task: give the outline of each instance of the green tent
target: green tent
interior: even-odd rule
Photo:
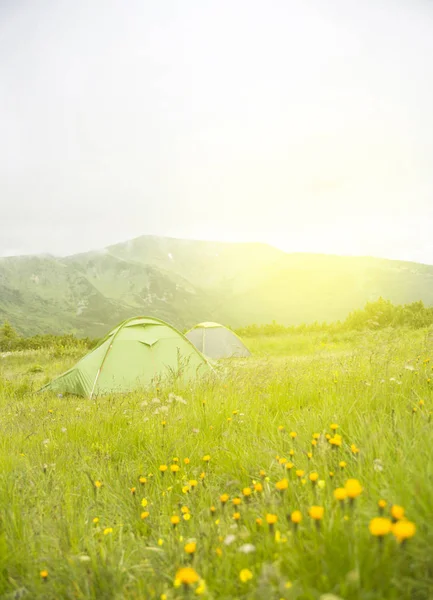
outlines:
[[[239,337],[232,331],[218,323],[210,322],[205,322],[196,325],[185,334],[187,339],[201,352],[209,358],[214,359],[237,357],[249,357],[251,353]]]
[[[58,393],[73,394],[90,398],[116,392],[125,393],[156,383],[164,377],[178,375],[183,381],[192,379],[200,375],[209,372],[213,369],[204,356],[177,330],[163,321],[147,317],[136,317],[124,321],[116,327],[89,353],[84,357],[71,369],[53,380],[42,389],[54,391]]]

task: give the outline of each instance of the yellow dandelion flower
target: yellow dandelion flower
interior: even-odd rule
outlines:
[[[180,470],[180,466],[177,464],[172,464],[170,467],[171,472],[175,474]]]
[[[241,516],[240,512],[235,512],[233,515],[233,519],[236,520],[240,520]]]
[[[242,583],[246,583],[252,579],[253,578],[253,574],[249,569],[245,568],[246,569],[242,569],[239,574],[239,578]]]
[[[357,454],[358,454],[360,450],[359,449],[355,444],[351,444],[350,449],[351,447],[351,452],[356,455]]]
[[[258,517],[257,519],[256,517],[256,524],[259,528],[260,527],[263,525],[263,521],[262,518]]]
[[[98,524],[99,523],[99,519],[100,518],[97,517],[93,518],[92,522],[95,524]]]
[[[207,463],[211,460],[211,456],[209,455],[205,455],[202,460]]]
[[[280,457],[278,461],[280,465],[283,465],[287,463],[287,459],[283,457]]]
[[[297,470],[296,471],[296,476],[300,478],[302,478],[304,476],[305,472],[303,470],[299,469]]]
[[[313,433],[313,439],[318,440],[320,439],[320,433]]]
[[[226,493],[225,493],[220,496],[220,502],[224,505],[229,499],[229,495]]]
[[[174,515],[170,517],[170,521],[173,527],[176,527],[180,522],[180,517],[178,515]]]
[[[201,472],[199,478],[201,479],[199,480],[204,480],[206,476],[206,473],[205,472]]]
[[[318,480],[319,476],[317,472],[313,472],[309,474],[309,478],[312,483],[316,483]]]
[[[386,508],[387,504],[386,500],[382,499],[381,498],[378,502],[378,506],[381,511],[382,511]]]
[[[141,516],[141,519],[144,520],[149,517],[150,513],[147,511],[143,511],[140,516]]]
[[[335,432],[339,427],[339,426],[340,425],[333,423],[330,425],[330,429]]]
[[[294,439],[297,437],[297,433],[293,431],[291,433],[290,431],[290,436],[293,440]]]
[[[186,465],[190,464],[190,459],[187,457],[186,456],[183,460],[184,464]]]
[[[285,466],[286,470],[291,470],[294,466],[295,465],[291,462],[287,462]]]
[[[252,491],[250,487],[247,487],[243,488],[242,492],[245,497],[250,497],[252,493]]]
[[[142,507],[146,507],[148,504],[148,502],[146,498],[143,498],[141,501],[141,505]]]
[[[215,552],[219,558],[220,557],[221,557],[223,553],[222,549],[220,548],[222,547],[217,547],[215,551]]]
[[[336,488],[333,493],[336,500],[340,501],[344,501],[347,497],[347,492],[345,488],[339,487],[341,488]]]
[[[289,452],[289,454],[292,458],[295,454],[295,452],[292,448]]]
[[[196,583],[200,580],[200,577],[196,571],[191,567],[183,567],[176,572],[175,579],[180,582],[180,584],[186,585],[190,585]]]
[[[405,511],[403,507],[398,505],[392,505],[391,510],[390,509],[391,515],[395,521],[404,519]]]
[[[330,444],[335,447],[339,447],[342,445],[342,441],[341,438],[337,438],[335,435],[334,437],[330,438],[329,441]]]
[[[182,493],[187,494],[190,490],[190,486],[186,485],[182,487]]]
[[[259,473],[260,477],[264,478],[265,476],[266,478],[266,473],[262,468]]]
[[[216,510],[215,506],[211,506],[210,509],[211,514],[213,514],[217,511]]]
[[[381,517],[375,517],[370,521],[369,526],[369,530],[371,534],[377,537],[382,537],[388,534],[391,530],[391,523],[390,519]]]
[[[103,485],[104,484],[100,481],[98,480],[97,479],[94,483],[95,488],[100,489]]]
[[[159,538],[157,542],[158,546],[163,546],[164,542],[165,541],[161,538]]]
[[[197,480],[189,480],[188,485],[192,488],[196,487],[198,484]]]
[[[268,525],[274,525],[278,520],[278,516],[274,514],[268,513],[267,513],[265,517],[266,521]]]
[[[282,479],[282,480],[277,482],[275,485],[276,489],[281,492],[287,490],[289,485],[289,483],[287,479]]]
[[[147,482],[147,478],[143,476],[140,476],[139,478],[139,482],[141,485],[145,485]]]
[[[254,485],[254,489],[255,491],[261,493],[259,492],[263,492],[263,485],[259,482],[255,484]]]
[[[184,546],[184,550],[186,553],[191,555],[195,553],[196,551],[196,542],[189,542]]]
[[[414,536],[416,532],[416,526],[413,522],[406,520],[400,520],[392,525],[392,532],[395,537],[397,541],[401,543],[410,538]]]
[[[279,427],[278,425],[278,430],[279,432],[283,432],[285,431],[285,427],[281,425]]]
[[[298,510],[296,510],[291,513],[290,518],[292,522],[293,523],[297,525],[298,524],[302,521],[302,513]]]
[[[232,499],[232,502],[234,506],[239,506],[242,502],[241,498],[237,497],[236,497]]]
[[[167,465],[160,465],[159,467],[159,471],[162,473],[165,473],[166,472],[168,468]]]
[[[40,571],[40,577],[44,580],[46,580],[47,579],[49,574],[48,572],[49,571],[45,569]]]
[[[181,513],[185,514],[190,512],[190,511],[189,507],[184,505],[185,506],[182,506],[180,510],[181,510]]]
[[[109,527],[108,527],[104,529],[103,533],[104,535],[108,535],[112,533],[113,532],[113,528]]]
[[[340,461],[339,464],[340,469],[345,469],[347,465],[348,464],[344,461]]]
[[[357,497],[362,493],[363,489],[360,483],[357,479],[348,479],[345,484],[345,488],[347,495],[349,499],[353,500]]]
[[[324,515],[324,508],[320,506],[311,506],[309,510],[309,515],[313,520],[318,521],[322,520]]]
[[[311,441],[311,445],[314,447],[316,447],[318,442],[316,442],[318,441],[314,439]]]
[[[187,513],[183,514],[183,520],[185,521],[189,521],[191,519],[191,515],[190,513]]]

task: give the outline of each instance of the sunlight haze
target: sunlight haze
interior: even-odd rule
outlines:
[[[433,264],[433,69],[433,4],[428,1],[277,0],[271,3],[256,1],[96,1],[10,0],[0,4],[0,203],[0,255],[34,253],[68,254],[101,247],[145,234],[200,239],[266,242],[288,251],[382,256]]]

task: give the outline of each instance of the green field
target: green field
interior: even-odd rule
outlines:
[[[193,388],[173,384],[151,391],[91,400],[36,394],[38,387],[73,364],[80,357],[74,347],[5,355],[0,360],[0,598],[85,599],[262,598],[266,600],[408,599],[425,600],[433,597],[433,528],[432,377],[433,331],[392,329],[376,332],[334,334],[314,333],[247,339],[254,354],[250,359],[219,364],[216,376]],[[408,521],[416,524],[416,534],[403,542],[395,536],[414,533],[405,521],[380,539],[369,532],[369,522],[380,514],[388,518],[392,504],[403,507]],[[344,487],[347,479],[357,479],[363,489],[359,496],[355,484],[352,500],[335,500],[334,489]],[[323,519],[315,521],[308,513],[312,506],[324,507]],[[181,583],[179,569],[189,566],[195,571],[182,572],[197,582]],[[303,518],[297,526],[291,522],[290,514],[299,510]],[[223,505],[219,497],[227,493],[230,499]],[[386,508],[379,509],[378,500],[386,501]]]

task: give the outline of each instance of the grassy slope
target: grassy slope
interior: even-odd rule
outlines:
[[[90,252],[62,259],[47,256],[0,259],[0,321],[7,318],[23,333],[30,334],[41,332],[73,332],[94,337],[103,335],[121,319],[139,314],[150,314],[165,319],[179,328],[185,328],[203,320],[214,320],[236,327],[244,324],[269,322],[273,319],[285,324],[295,324],[303,322],[344,319],[348,313],[381,296],[399,304],[421,299],[428,305],[433,305],[433,266],[378,259],[284,253],[265,244],[228,244],[143,236],[129,242],[112,246],[100,252]]]
[[[337,336],[313,335],[248,340],[255,355],[249,360],[224,365],[220,378],[192,389],[172,387],[94,402],[37,395],[31,392],[46,379],[70,366],[77,358],[73,351],[32,353],[0,359],[1,434],[0,439],[0,596],[6,598],[18,590],[27,590],[28,598],[159,598],[163,593],[170,599],[194,596],[172,586],[176,568],[189,562],[182,548],[191,537],[198,541],[193,566],[207,582],[207,598],[325,599],[327,592],[345,600],[426,599],[433,597],[433,531],[431,527],[433,467],[431,447],[433,395],[430,382],[432,338],[425,333],[388,332]],[[405,506],[407,516],[417,524],[417,535],[402,549],[390,535],[381,548],[368,531],[369,520],[376,515],[378,498]],[[287,457],[293,447],[295,468],[318,472],[325,483],[323,489],[296,480],[293,471],[288,472],[289,490],[281,496],[274,484],[287,474],[275,459],[276,455]],[[241,521],[235,525],[231,503],[221,510],[219,494],[239,495],[242,488],[260,480],[259,469],[265,469],[264,491],[240,506]],[[352,512],[346,505],[345,518],[331,492],[349,477],[357,477],[365,487]],[[333,451],[324,437],[331,423],[338,423],[344,446]],[[306,513],[312,504],[323,505],[326,513],[318,532]],[[180,505],[188,506],[193,517],[173,530],[169,516],[180,513]],[[305,516],[296,535],[286,519],[287,512],[299,508]],[[254,522],[268,512],[279,516],[273,534]],[[181,473],[160,475],[159,464],[171,464],[172,457],[180,457]],[[311,462],[307,457],[313,432],[322,433]],[[242,584],[238,574],[244,568],[251,569],[253,580]],[[181,486],[190,479],[198,480],[198,486],[185,495]],[[166,401],[171,390],[182,396],[187,404]],[[148,519],[140,519],[142,497],[147,499]],[[256,551],[246,555],[238,550],[245,542],[253,545]],[[42,583],[38,571],[48,568],[48,581]],[[43,373],[28,372],[37,363],[43,367]],[[358,455],[351,454],[351,442],[361,448]],[[103,486],[98,492],[91,482],[101,479]],[[145,475],[149,483],[140,487],[138,476]],[[206,453],[212,457],[208,466],[201,460]],[[288,434],[292,430],[299,434],[293,443]],[[225,544],[228,534],[236,537],[230,545]],[[340,460],[348,462],[344,471],[338,467]],[[210,516],[210,505],[216,505],[216,515]]]

